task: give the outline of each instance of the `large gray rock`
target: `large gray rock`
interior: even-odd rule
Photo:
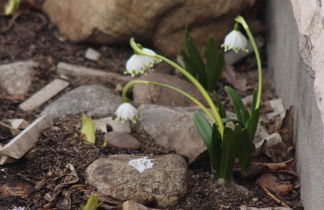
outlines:
[[[139,112],[139,120],[143,128],[148,134],[152,136],[157,144],[168,149],[173,150],[182,155],[188,158],[190,163],[196,159],[199,155],[206,150],[206,146],[204,145],[203,141],[198,133],[194,124],[192,120],[193,113],[199,109],[195,108],[173,107],[153,105],[141,105],[138,110]]]
[[[305,209],[312,210],[323,209],[324,203],[324,180],[322,176],[324,173],[324,166],[323,162],[324,158],[324,129],[323,125],[324,113],[324,73],[323,69],[324,65],[324,38],[323,21],[324,13],[323,1],[314,1],[296,0],[292,1],[272,0],[268,2],[268,23],[269,29],[268,42],[269,68],[273,74],[275,86],[286,107],[294,105],[296,109],[294,135],[294,139],[297,146],[297,164],[301,182],[301,197]]]
[[[233,28],[233,18],[243,10],[248,7],[254,4],[255,0],[192,0],[188,1],[182,0],[171,0],[155,1],[139,0],[135,1],[129,0],[98,0],[94,1],[84,0],[46,0],[43,6],[43,10],[58,27],[61,33],[70,40],[75,41],[90,41],[98,43],[106,43],[111,44],[122,43],[127,44],[130,37],[135,37],[153,43],[154,47],[165,53],[172,54],[177,54],[182,41],[185,28],[189,27],[193,37],[198,43],[206,45],[208,35],[216,38],[219,43],[223,40],[225,34]]]
[[[139,105],[142,104],[155,104],[173,106],[187,106],[196,105],[190,100],[186,97],[171,89],[155,85],[138,84],[134,86],[133,91],[134,102]],[[203,101],[203,99],[197,88],[187,81],[186,81],[175,76],[154,72],[152,72],[147,75],[142,76],[138,79],[145,80],[154,81],[164,83],[179,88],[184,91],[189,93],[201,101]]]
[[[11,95],[17,96],[26,94],[28,92],[33,79],[34,72],[33,70],[33,66],[36,65],[33,61],[22,61],[18,62],[13,63],[0,65],[0,85],[5,91]]]
[[[88,183],[96,188],[100,192],[106,195],[114,197],[123,200],[133,200],[140,203],[147,204],[155,204],[159,207],[163,208],[175,206],[182,198],[186,192],[187,188],[187,165],[185,161],[181,156],[173,154],[168,155],[148,157],[129,155],[112,155],[107,158],[102,158],[97,160],[90,164],[86,170],[86,179]]]
[[[114,93],[114,91],[105,87],[97,85],[87,85],[78,87],[62,96],[51,104],[46,107],[42,113],[46,113],[53,119],[65,115],[70,114],[74,114],[87,113],[87,115],[92,116],[103,117],[108,115],[114,113],[118,106],[122,101],[120,97]]]

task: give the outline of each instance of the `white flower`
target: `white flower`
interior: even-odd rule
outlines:
[[[247,49],[247,40],[245,36],[239,31],[234,29],[234,30],[229,33],[225,38],[225,40],[222,46],[223,47],[225,52],[232,49],[237,53],[240,49],[245,51],[249,51]]]
[[[130,74],[133,76],[134,76],[140,73],[146,73],[151,70],[153,70],[152,68],[154,64],[159,62],[160,60],[154,57],[143,55],[133,54],[129,59],[126,64],[126,69],[125,74],[129,73]],[[155,52],[149,49],[145,48],[143,48],[142,51],[148,54],[155,56],[156,54]]]
[[[116,119],[117,119],[123,122],[128,121],[136,122],[137,116],[137,109],[129,103],[127,102],[122,103],[124,104],[119,105],[115,113],[116,115]]]

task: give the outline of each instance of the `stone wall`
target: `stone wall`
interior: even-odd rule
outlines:
[[[294,134],[297,147],[297,162],[301,185],[301,197],[306,210],[318,210],[324,208],[324,140],[323,136],[324,102],[322,99],[324,95],[324,37],[323,22],[324,6],[321,5],[321,0],[267,0],[268,39],[268,59],[269,69],[272,73],[277,93],[282,97],[287,108],[291,105],[294,105],[296,109]]]

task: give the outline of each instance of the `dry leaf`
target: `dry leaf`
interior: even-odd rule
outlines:
[[[247,85],[247,79],[245,78],[238,78],[235,72],[234,71],[232,66],[227,66],[225,72],[224,70],[223,75],[226,81],[233,85],[233,87],[239,91],[243,91],[244,92],[248,90],[250,88]]]
[[[274,193],[278,196],[281,196],[286,194],[293,190],[293,184],[281,183],[280,184],[280,180],[274,175],[269,173],[265,173],[259,177],[257,181],[258,184],[263,188],[265,188]]]
[[[66,165],[66,168],[68,168],[70,172],[69,174],[64,175],[63,181],[55,187],[53,191],[45,194],[44,199],[50,202],[46,204],[42,207],[45,208],[51,208],[57,205],[64,205],[68,206],[70,203],[69,198],[70,200],[70,193],[65,192],[67,187],[78,182],[79,180],[79,178],[73,165],[69,163],[69,164]],[[59,194],[62,192],[64,196],[64,200],[60,202],[59,199]]]
[[[13,196],[25,198],[34,190],[34,188],[32,184],[24,180],[17,178],[7,178],[4,183],[0,185],[0,191],[2,196]]]
[[[244,172],[243,177],[247,178],[250,177],[255,177],[263,173],[268,172],[285,172],[292,175],[297,176],[297,174],[295,170],[296,162],[294,158],[284,162],[276,163],[267,163],[251,162],[245,173]]]
[[[284,118],[282,121],[280,129],[278,131],[281,135],[284,141],[285,142],[289,144],[287,145],[293,145],[293,137],[294,119],[294,114],[295,108],[292,106],[290,106],[288,110],[287,110]]]

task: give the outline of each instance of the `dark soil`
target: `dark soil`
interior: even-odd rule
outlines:
[[[86,167],[97,158],[113,154],[134,154],[157,155],[166,154],[170,152],[154,144],[148,135],[136,133],[134,128],[133,133],[142,143],[140,150],[122,150],[111,147],[103,147],[103,134],[97,132],[97,140],[96,145],[89,144],[74,135],[80,131],[80,116],[67,116],[56,121],[53,126],[43,131],[37,145],[22,159],[12,164],[0,167],[0,210],[21,206],[31,210],[38,209],[79,209],[81,204],[85,203],[90,192],[95,190],[86,185],[83,175]],[[56,77],[55,69],[58,62],[64,62],[92,67],[107,71],[123,72],[125,61],[131,53],[130,47],[110,46],[94,46],[88,43],[84,44],[78,44],[62,41],[57,30],[40,11],[30,11],[20,16],[15,20],[13,25],[8,31],[0,33],[0,64],[32,59],[40,64],[35,68],[36,74],[31,88],[27,95],[16,98],[8,95],[0,89],[0,121],[10,118],[24,118],[31,122],[43,108],[30,112],[24,112],[18,109],[19,104]],[[256,178],[243,179],[238,176],[233,180],[241,185],[233,184],[221,185],[216,182],[216,178],[210,171],[208,160],[202,159],[189,167],[189,191],[178,208],[189,210],[228,209],[238,209],[243,205],[258,207],[271,207],[280,205],[266,195],[256,183]],[[282,199],[294,209],[303,209],[299,197],[299,188],[292,191]],[[89,46],[99,51],[102,55],[98,62],[90,61],[84,58],[85,51]],[[98,194],[101,199],[105,201],[103,209],[118,209],[122,201],[113,200]],[[59,188],[71,172],[67,164],[73,165],[79,180],[66,184]],[[10,21],[9,17],[0,16],[0,29],[6,28]],[[274,95],[270,85],[266,90],[265,98],[271,99]],[[67,91],[85,81],[72,81],[72,85]],[[251,72],[249,77],[251,81],[255,80],[255,73]],[[242,63],[237,68],[242,68],[246,63]]]

